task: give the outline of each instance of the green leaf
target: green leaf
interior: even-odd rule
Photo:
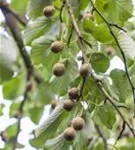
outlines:
[[[133,10],[133,5],[132,0],[119,0],[115,1],[111,0],[106,0],[103,2],[100,1],[102,0],[96,0],[95,4],[97,9],[99,10],[101,14],[105,17],[108,22],[122,26],[123,26],[125,21],[126,21],[132,16]],[[96,13],[95,14],[96,22],[98,23],[102,23],[103,21],[100,16]]]
[[[108,28],[106,24],[105,26],[105,23],[99,24],[101,25],[96,25],[90,18],[86,17],[84,20],[83,25],[84,30],[87,32],[91,33],[92,36],[97,40],[103,43],[107,43],[112,41],[112,37]]]
[[[31,115],[29,115],[32,121],[36,124],[38,124],[38,123],[40,120],[44,110],[44,106],[39,104],[40,105],[36,105],[32,106],[29,110],[29,114]]]
[[[118,41],[121,47],[127,58],[134,59],[135,59],[135,43],[131,37],[126,33],[122,32],[120,32],[118,37]]]
[[[80,0],[80,10],[82,10],[86,8],[90,2],[89,0]]]
[[[108,57],[102,53],[96,53],[98,52],[94,53],[91,55],[90,62],[94,70],[97,72],[105,73],[109,67],[110,66],[110,62]]]
[[[97,105],[101,103],[105,98],[101,92],[100,91],[96,84],[96,83],[90,76],[89,79],[88,78],[85,84],[84,90],[83,91],[83,95],[84,99],[88,102],[88,106],[91,113],[93,110],[96,106]]]
[[[40,105],[44,106],[46,104],[50,103],[53,98],[54,98],[54,92],[51,87],[51,84],[46,82],[44,82],[38,85],[38,86],[33,92],[30,96],[31,96],[32,102],[36,104],[36,105]]]
[[[100,140],[98,140],[95,145],[94,148],[94,150],[100,150],[98,149],[102,150],[105,150],[104,145],[104,143]]]
[[[24,91],[25,86],[24,86],[26,81],[25,80],[25,76],[23,75],[19,75],[15,77],[7,83],[6,82],[3,86],[3,92],[4,98],[9,100],[13,100],[18,97],[22,95]]]
[[[49,30],[52,26],[53,21],[50,19],[48,19],[44,17],[40,17],[38,18],[32,22],[30,22],[24,32],[23,37],[25,44],[29,45],[29,43],[30,45],[32,41],[40,36],[45,34],[45,33],[49,31]]]
[[[25,15],[26,7],[27,9],[28,0],[23,0],[23,2],[21,3],[17,0],[12,0],[11,2],[11,6],[15,11],[19,11],[18,12],[23,14],[24,15]]]
[[[58,105],[55,109],[50,115],[46,121],[36,129],[35,133],[36,137],[37,138],[33,139],[30,141],[31,145],[37,148],[41,148],[43,147],[46,140],[53,137],[56,133],[57,129],[59,126],[62,120],[67,116],[67,111],[66,113],[63,109],[63,103],[62,103]]]
[[[131,93],[131,91],[127,77],[125,74],[125,72],[123,70],[115,69],[111,71],[110,76],[112,80],[112,82],[111,91],[110,91],[113,96],[118,100],[120,101],[118,102],[125,102],[128,97]]]
[[[41,1],[37,0],[30,0],[27,11],[28,15],[31,19],[34,19],[39,16],[43,15],[43,11],[44,7],[51,4],[52,0],[39,0]]]
[[[45,36],[43,36],[34,41],[33,40],[32,46],[33,48],[31,53],[32,59],[34,63],[35,64],[37,65],[42,63],[49,72],[51,73],[52,71],[53,66],[60,58],[61,53],[57,55],[55,55],[55,54],[51,52],[50,47],[52,43],[55,39],[53,36],[47,35]]]
[[[69,150],[69,142],[66,141],[62,133],[61,135],[57,136],[57,137],[46,141],[44,150]]]
[[[19,124],[15,123],[11,125],[6,129],[7,137],[10,139],[14,138],[18,129],[18,125]]]
[[[111,105],[99,105],[101,106],[97,106],[94,111],[92,117],[93,121],[97,124],[99,125],[103,125],[107,127],[108,129],[112,129],[113,126],[116,120],[116,116],[114,115],[116,115],[114,109]]]
[[[4,104],[0,104],[0,116],[3,115],[3,109],[5,105]]]

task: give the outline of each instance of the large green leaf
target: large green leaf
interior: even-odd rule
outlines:
[[[35,133],[36,137],[37,138],[33,139],[30,141],[31,145],[37,148],[43,148],[44,146],[44,144],[46,140],[51,138],[55,135],[56,135],[57,128],[58,128],[62,120],[67,116],[67,111],[66,113],[63,109],[63,103],[62,103],[58,105],[55,109],[50,115],[46,121],[36,129]]]
[[[113,126],[116,120],[116,115],[114,109],[111,105],[107,105],[108,104],[104,105],[101,105],[96,107],[93,113],[92,118],[95,123],[99,125],[103,125],[110,129],[112,129]]]
[[[32,41],[40,36],[46,34],[44,33],[48,32],[51,27],[53,22],[52,21],[51,19],[48,19],[44,17],[40,17],[38,18],[32,22],[30,22],[24,32],[23,37],[25,44],[31,44]]]
[[[23,1],[21,4],[20,1],[16,0],[12,0],[11,2],[11,6],[12,8],[20,13],[22,13],[24,16],[25,14],[28,2],[28,0],[23,0]]]
[[[93,110],[96,106],[97,105],[101,103],[103,100],[104,102],[105,97],[103,95],[100,91],[96,84],[96,83],[90,76],[89,80],[88,78],[85,84],[85,86],[83,90],[83,95],[84,99],[88,102],[88,107],[91,113]]]
[[[18,97],[22,95],[24,91],[25,87],[25,82],[26,84],[25,77],[24,75],[19,75],[17,76],[13,78],[11,78],[13,79],[3,85],[3,94],[5,99],[13,100]]]
[[[105,72],[106,72],[110,65],[110,62],[108,57],[102,53],[96,53],[98,52],[94,53],[91,55],[90,62],[94,70],[99,73],[100,72],[104,73]]]
[[[132,15],[133,11],[133,5],[132,0],[106,0],[102,2],[100,1],[102,0],[96,0],[95,3],[95,4],[97,8],[100,12],[107,20],[108,21],[111,23],[116,24],[122,26],[123,26],[124,22],[128,20]],[[99,23],[103,22],[103,21],[100,16],[96,13],[95,18],[96,18],[96,22]]]
[[[69,142],[66,141],[62,133],[61,135],[60,135],[55,138],[48,140],[47,141],[45,144],[44,150],[70,150]]]
[[[99,25],[96,25],[90,18],[86,17],[84,20],[83,25],[84,30],[87,32],[91,33],[92,36],[97,40],[103,43],[107,43],[112,41],[112,37],[109,31],[109,30],[105,24],[103,23]]]
[[[50,5],[52,0],[30,0],[27,11],[29,17],[33,19],[34,19],[38,16],[44,15],[43,14],[43,10],[45,6]]]
[[[121,47],[127,58],[134,59],[135,59],[135,43],[131,37],[126,33],[122,32],[120,32],[118,37],[118,41]]]
[[[120,101],[118,102],[125,102],[128,97],[131,93],[131,91],[127,77],[125,74],[125,72],[123,70],[115,69],[111,71],[110,76],[112,80],[111,90],[110,91],[112,95],[113,96],[118,100]]]
[[[51,52],[50,47],[52,43],[55,39],[56,38],[49,36],[51,35],[46,36],[48,35],[44,36],[43,36],[38,39],[34,41],[33,40],[32,46],[33,48],[31,53],[32,59],[34,63],[34,64],[38,65],[39,64],[43,64],[48,71],[51,72],[52,72],[53,65],[60,59],[60,55],[62,54],[59,54],[55,55],[55,54]]]

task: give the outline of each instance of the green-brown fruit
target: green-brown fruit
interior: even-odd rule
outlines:
[[[85,120],[81,117],[77,117],[73,119],[72,124],[73,128],[78,131],[78,130],[82,130],[85,126]]]
[[[63,108],[68,111],[71,111],[72,110],[74,106],[74,102],[73,101],[69,99],[70,100],[66,100],[64,103]]]
[[[27,92],[31,91],[33,87],[33,85],[31,81],[29,81],[28,83],[27,81],[26,88]]]
[[[51,104],[51,108],[54,109],[55,109],[56,105],[57,107],[58,101],[56,100],[52,100]]]
[[[69,98],[71,99],[75,99],[79,98],[80,94],[80,89],[76,87],[71,88],[68,92]]]
[[[51,51],[54,53],[58,53],[62,51],[64,47],[64,43],[61,41],[54,41],[51,46]]]
[[[73,141],[74,140],[76,136],[76,132],[73,127],[67,127],[69,128],[65,129],[64,134],[64,138],[68,141]]]
[[[53,5],[52,5],[45,7],[43,11],[45,16],[48,17],[52,17],[54,15],[55,11],[55,9]]]
[[[108,46],[105,50],[106,54],[109,56],[114,56],[115,54],[115,50],[112,46]]]
[[[59,62],[60,63],[56,63],[53,68],[53,74],[58,77],[62,76],[64,74],[65,70],[65,65],[64,64]]]
[[[80,75],[84,76],[85,77],[90,75],[91,69],[90,64],[86,63],[87,64],[83,64],[80,69]]]

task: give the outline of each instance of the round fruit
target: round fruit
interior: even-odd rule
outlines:
[[[83,64],[80,69],[80,74],[85,77],[88,76],[89,76],[89,75],[91,71],[90,64],[86,63],[87,64]]]
[[[76,130],[82,130],[85,126],[85,120],[81,117],[77,117],[73,119],[72,124],[73,128]]]
[[[69,98],[71,99],[75,99],[79,98],[80,94],[80,89],[76,87],[71,88],[68,92]]]
[[[54,53],[58,53],[62,51],[64,47],[64,43],[61,41],[56,41],[52,43],[51,47],[51,51]]]
[[[64,138],[68,141],[73,141],[74,140],[76,136],[76,132],[73,127],[67,127],[69,128],[65,129],[64,134]]]
[[[27,81],[26,88],[26,89],[28,92],[32,90],[33,86],[32,82],[30,80],[28,83]]]
[[[65,65],[62,63],[56,63],[53,68],[53,74],[58,77],[62,76],[64,74],[65,70]]]
[[[55,10],[54,6],[50,5],[50,6],[45,7],[43,11],[45,16],[48,17],[50,17],[54,15],[55,11]]]
[[[115,54],[115,50],[112,46],[108,46],[105,50],[106,54],[109,56],[114,56]]]
[[[56,100],[52,100],[51,104],[51,108],[54,109],[55,109],[56,105],[57,107],[58,101]]]
[[[68,111],[71,111],[72,110],[74,106],[74,102],[71,100],[66,100],[64,103],[63,108]]]

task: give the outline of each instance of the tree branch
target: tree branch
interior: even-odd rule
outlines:
[[[131,80],[128,70],[126,57],[119,43],[117,38],[114,33],[111,27],[113,26],[121,30],[126,31],[124,29],[115,24],[112,24],[108,22],[105,18],[98,10],[95,6],[92,0],[90,0],[91,3],[94,10],[95,12],[96,10],[97,14],[101,17],[108,27],[109,30],[117,45],[121,53],[124,63],[126,74],[130,85],[132,90],[133,99],[134,103],[134,118],[135,116],[135,88]]]
[[[107,141],[104,135],[100,129],[98,125],[94,124],[96,125],[94,125],[100,137],[102,138],[104,145],[105,150],[108,150]]]
[[[134,137],[135,137],[135,133],[133,129],[130,125],[126,120],[121,112],[117,106],[116,104],[115,106],[115,102],[114,104],[113,99],[107,92],[100,81],[98,80],[97,79],[93,74],[92,76],[95,81],[96,81],[97,85],[97,86],[101,91],[106,98],[109,103],[110,101],[110,105],[111,103],[112,105],[115,109],[123,121],[124,123],[125,121],[125,123],[130,130]]]
[[[63,0],[60,10],[60,13],[59,18],[61,23],[63,23],[62,15],[64,7],[65,7],[65,0]]]

